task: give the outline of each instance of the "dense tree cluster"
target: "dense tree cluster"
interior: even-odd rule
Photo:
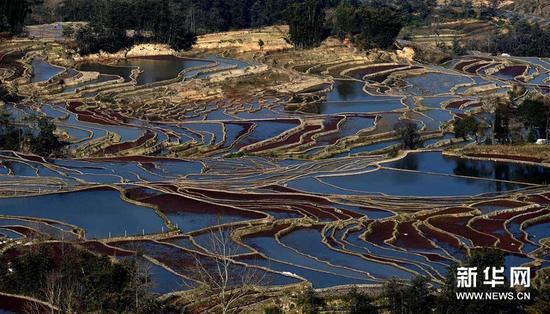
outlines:
[[[65,21],[92,21],[103,12],[111,7],[123,8],[120,18],[131,25],[141,29],[150,29],[156,18],[161,16],[164,6],[168,6],[170,12],[176,16],[192,32],[198,34],[270,25],[283,22],[282,13],[290,4],[304,2],[299,0],[229,0],[225,1],[215,0],[171,0],[167,1],[147,0],[100,0],[96,1],[80,0],[63,0],[62,4],[58,11],[58,15]],[[330,1],[323,1],[323,5],[330,5]]]
[[[25,19],[27,15],[30,11],[31,1],[29,0],[0,0],[0,33],[5,32],[12,34],[16,34],[20,33],[23,29]]]
[[[550,97],[535,94],[523,99],[517,100],[513,100],[501,98],[493,98],[485,100],[484,108],[487,113],[487,122],[490,126],[492,131],[486,140],[491,144],[511,144],[532,143],[539,139],[550,139]],[[473,137],[477,140],[479,135],[483,135],[483,126],[477,118],[473,116],[468,116],[454,121],[454,131],[457,138]]]
[[[298,48],[305,48],[317,46],[331,33],[348,34],[353,37],[361,48],[387,48],[392,45],[402,26],[402,16],[398,10],[430,12],[413,6],[395,8],[374,3],[372,6],[357,3],[351,4],[346,1],[324,0],[251,0],[238,1],[154,0],[102,0],[93,2],[82,0],[64,0],[57,12],[66,21],[89,21],[88,25],[77,33],[76,38],[83,53],[92,53],[101,50],[113,52],[140,42],[159,42],[168,44],[179,50],[189,49],[195,42],[194,34],[198,34],[254,27],[255,28],[284,22],[290,26],[289,40]],[[326,12],[339,4],[334,23],[327,22]]]
[[[456,138],[463,138],[465,141],[469,137],[475,138],[477,142],[478,137],[478,133],[480,129],[480,122],[473,116],[470,115],[460,119],[455,120],[454,125],[454,132]]]
[[[113,313],[160,313],[163,307],[146,291],[150,280],[140,269],[135,260],[113,263],[108,256],[99,256],[70,244],[60,243],[56,245],[43,244],[25,248],[19,248],[17,257],[10,257],[6,254],[0,256],[0,291],[14,294],[30,296],[50,303],[58,307],[61,313],[88,313],[92,312]]]
[[[102,50],[108,52],[115,52],[137,43],[153,42],[167,44],[177,50],[189,50],[197,39],[186,22],[185,10],[169,0],[156,1],[150,0],[133,1],[127,0],[99,1],[94,2],[75,0],[65,0],[60,9],[67,20],[82,20],[89,21],[88,25],[76,32],[76,39],[81,53],[85,54],[94,53]],[[88,9],[83,11],[79,4]]]
[[[342,38],[347,37],[351,38],[358,47],[362,49],[381,48],[386,49],[392,46],[400,31],[403,25],[403,16],[398,9],[388,6],[384,6],[377,4],[366,4],[354,5],[348,1],[344,0],[335,9],[332,29],[333,34]]]
[[[542,300],[547,292],[543,287],[539,287],[540,290],[530,289],[532,299],[527,301],[511,300],[500,300],[497,302],[490,300],[474,300],[466,302],[462,300],[458,300],[456,296],[456,292],[495,292],[500,293],[515,292],[506,279],[505,285],[493,287],[483,284],[483,276],[477,276],[476,281],[476,287],[472,288],[457,288],[457,279],[456,277],[458,264],[449,269],[445,284],[438,296],[436,307],[438,313],[511,313],[526,313],[529,306],[532,306]],[[482,271],[488,267],[501,267],[505,265],[504,254],[501,250],[489,248],[473,250],[463,266],[466,267],[476,267],[478,271]]]
[[[490,52],[497,53],[507,53],[516,56],[527,56],[550,57],[550,31],[548,28],[543,29],[536,23],[530,23],[524,20],[520,20],[511,25],[507,32],[503,32],[493,38],[493,42],[489,46]]]
[[[324,28],[325,14],[321,0],[307,0],[304,2],[291,4],[284,12],[284,16],[289,25],[290,39],[296,47],[301,48],[313,47],[318,46],[328,35]]]
[[[540,27],[539,23],[532,23],[522,19],[513,21],[503,29],[498,30],[495,34],[484,40],[472,40],[465,43],[465,47],[470,50],[476,50],[498,54],[504,53],[515,56],[525,56],[550,57],[550,47],[547,42],[550,42],[550,29]]]
[[[528,291],[531,295],[531,300],[504,300],[498,301],[486,300],[466,301],[457,299],[456,293],[461,291],[474,292],[498,292],[505,293],[514,291],[506,282],[504,286],[499,286],[495,288],[482,284],[483,278],[482,274],[477,276],[477,288],[457,288],[456,274],[458,265],[453,265],[449,270],[444,284],[437,288],[432,287],[425,277],[418,276],[407,282],[391,279],[384,286],[382,295],[376,298],[371,297],[354,289],[338,300],[338,304],[345,304],[349,313],[375,314],[380,313],[403,314],[420,314],[439,313],[454,314],[469,313],[474,314],[497,313],[546,313],[545,309],[550,296],[549,286],[544,282],[546,274],[540,274],[542,279],[532,284]],[[504,255],[502,251],[496,249],[486,248],[472,250],[471,255],[460,266],[467,267],[477,267],[478,270],[482,270],[486,267],[502,267],[504,263]],[[321,298],[312,290],[306,290],[299,298],[297,302],[303,313],[318,313],[334,301],[329,297]]]
[[[405,24],[416,25],[424,24],[431,21],[431,16],[437,7],[437,0],[365,0],[363,1],[354,1],[361,3],[375,9],[390,8],[400,14]]]
[[[207,1],[189,0],[102,0],[98,1],[76,0],[64,0],[58,10],[58,14],[64,21],[89,21],[89,25],[78,33],[77,38],[83,53],[89,53],[101,50],[112,52],[129,46],[134,43],[152,41],[166,43],[179,50],[189,49],[195,42],[195,34],[200,34],[253,27],[257,28],[264,26],[287,22],[283,17],[285,14],[293,18],[302,13],[299,20],[290,19],[294,24],[301,23],[291,37],[296,40],[298,46],[309,46],[317,44],[323,39],[324,9],[334,5],[331,0],[308,0],[304,1],[288,0],[237,0],[225,1],[211,0]],[[311,38],[303,41],[300,32],[311,33]],[[126,30],[131,30],[131,37],[126,34]]]
[[[528,141],[534,141],[539,138],[548,138],[550,134],[550,99],[546,98],[547,99],[525,99],[517,109],[517,115],[515,115],[523,124],[528,131]]]
[[[67,143],[61,142],[55,133],[56,125],[46,118],[33,118],[28,121],[23,122],[28,126],[16,125],[11,116],[6,110],[0,107],[0,149],[19,151],[26,151],[34,153],[41,156],[48,157],[52,155],[58,156],[62,154],[62,149]]]

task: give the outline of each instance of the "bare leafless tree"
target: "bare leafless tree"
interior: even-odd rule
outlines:
[[[135,269],[135,273],[133,277],[133,283],[135,292],[135,308],[136,312],[140,312],[145,302],[143,302],[143,298],[153,285],[151,281],[152,267],[151,263],[147,261],[144,257],[139,257],[136,252],[135,261],[136,264]]]
[[[78,288],[79,290],[78,282],[72,278],[66,276],[62,276],[59,272],[52,271],[47,277],[42,289],[43,299],[49,304],[53,305],[56,308],[51,308],[50,311],[52,314],[60,312],[67,313],[77,313],[78,309],[79,301]],[[29,303],[29,307],[25,309],[27,313],[44,313],[44,308],[42,305],[35,303]]]
[[[234,255],[239,254],[239,245],[232,239],[233,227],[218,225],[210,230],[208,237],[208,247],[204,248],[209,251],[210,256],[194,254],[194,262],[196,279],[202,283],[200,288],[205,295],[209,296],[211,301],[217,305],[210,311],[226,314],[231,313],[239,313],[247,298],[252,294],[261,292],[262,287],[266,286],[268,282],[267,272],[259,268],[247,266],[241,263],[235,262],[232,258]]]
[[[26,301],[23,307],[23,313],[28,314],[41,314],[49,312],[54,313],[55,309],[50,308],[48,311],[45,311],[46,307],[37,302],[30,301]]]

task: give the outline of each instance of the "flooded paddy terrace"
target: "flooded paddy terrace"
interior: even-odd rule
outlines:
[[[251,267],[269,273],[273,287],[308,281],[317,289],[350,284],[379,284],[392,277],[408,279],[417,274],[427,276],[432,284],[442,283],[449,265],[464,258],[471,248],[490,246],[501,248],[507,255],[508,266],[528,265],[536,269],[549,263],[543,238],[548,236],[550,193],[548,164],[444,155],[440,148],[465,142],[454,137],[450,124],[467,112],[481,112],[478,104],[487,91],[504,92],[514,83],[538,90],[548,85],[548,61],[544,59],[465,57],[442,66],[392,64],[376,65],[342,64],[330,67],[302,65],[296,69],[322,78],[326,83],[294,94],[267,90],[251,95],[174,101],[177,88],[206,86],[228,72],[253,71],[259,65],[215,56],[199,59],[164,57],[130,58],[118,62],[80,64],[72,68],[62,68],[36,58],[26,58],[23,64],[33,70],[19,71],[18,84],[40,86],[42,101],[6,104],[19,120],[32,115],[50,117],[70,145],[69,158],[51,160],[9,151],[0,151],[0,236],[11,241],[25,241],[39,236],[59,241],[76,241],[94,251],[122,257],[139,251],[154,268],[155,292],[162,294],[192,286],[200,279],[189,272],[189,265],[197,254],[206,260],[215,258],[206,238],[219,226],[227,232],[237,248],[230,257],[236,268]],[[395,123],[406,118],[420,125],[424,149],[400,154],[391,159],[385,154],[400,144],[392,128]],[[10,77],[18,72],[6,64]]]

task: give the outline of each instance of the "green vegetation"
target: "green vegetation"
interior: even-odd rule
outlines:
[[[324,28],[325,15],[321,0],[307,0],[302,3],[292,3],[284,12],[284,16],[290,27],[290,39],[295,46],[299,48],[306,48],[319,46],[322,40],[324,40],[328,35]]]
[[[458,266],[456,265],[449,270],[445,285],[439,295],[439,299],[437,307],[439,312],[446,313],[525,313],[525,308],[532,303],[528,301],[524,302],[505,300],[501,300],[497,302],[489,300],[478,300],[465,302],[461,300],[457,300],[455,293],[463,291],[468,292],[514,292],[507,282],[502,286],[498,286],[494,288],[483,284],[483,276],[477,276],[477,288],[457,288],[457,282],[456,275]],[[475,249],[464,264],[463,267],[477,267],[479,273],[487,267],[502,267],[504,264],[504,253],[500,250],[489,248]],[[534,290],[533,294],[537,294]]]
[[[59,152],[64,145],[64,143],[60,142],[58,138],[54,133],[56,129],[56,125],[46,118],[42,118],[37,120],[37,127],[39,131],[37,135],[30,138],[30,144],[32,152],[39,155],[44,156],[50,156],[51,154]]]
[[[419,147],[422,143],[420,135],[420,131],[418,125],[412,121],[405,120],[397,123],[394,127],[394,131],[398,134],[401,141],[401,145],[403,149],[415,149]]]
[[[476,41],[467,43],[467,48],[489,52],[496,54],[505,53],[516,56],[525,56],[550,57],[550,47],[547,42],[550,42],[550,29],[546,28],[542,28],[536,23],[531,23],[525,20],[518,20],[506,26],[506,28],[494,36],[490,36],[489,41]]]
[[[65,21],[93,21],[104,12],[114,8],[125,9],[121,13],[123,20],[133,20],[132,24],[136,25],[140,29],[153,29],[146,24],[153,25],[159,23],[155,17],[160,17],[164,14],[163,10],[167,7],[171,14],[177,16],[179,22],[186,26],[190,32],[200,34],[246,28],[277,24],[282,22],[282,13],[290,4],[302,1],[282,0],[231,0],[227,1],[207,0],[108,0],[91,1],[83,0],[63,0],[62,4],[57,11],[57,16]],[[329,6],[331,1],[327,1]]]
[[[25,121],[29,126],[14,125],[11,115],[0,106],[0,149],[31,152],[44,157],[54,156],[58,156],[62,155],[62,150],[66,143],[62,142],[54,133],[56,129],[55,124],[46,118],[35,118],[30,121]]]
[[[432,309],[435,307],[436,299],[431,290],[425,277],[416,276],[418,277],[413,278],[409,284],[404,284],[396,280],[390,280],[385,284],[383,296],[390,313],[399,313],[422,314],[432,313]]]
[[[93,7],[93,12],[102,13],[90,16],[90,23],[76,32],[76,39],[80,52],[84,54],[96,53],[102,50],[108,52],[115,52],[138,43],[165,43],[177,50],[189,50],[196,41],[196,36],[190,31],[183,14],[178,6],[172,6],[169,0],[157,1],[140,1],[117,0],[108,2],[100,1]],[[65,1],[63,8],[72,7],[74,1]]]
[[[302,292],[298,297],[297,304],[298,306],[304,314],[315,314],[319,312],[319,308],[325,304],[325,300],[318,296],[314,289],[310,288]]]
[[[276,306],[271,306],[264,309],[264,314],[284,314],[283,310],[280,308]]]
[[[409,281],[390,280],[384,285],[382,293],[377,298],[372,298],[354,288],[345,295],[337,298],[340,304],[339,311],[345,309],[347,313],[365,313],[418,314],[438,313],[455,314],[464,313],[475,314],[498,313],[547,313],[544,309],[550,297],[550,290],[548,285],[545,281],[547,275],[541,274],[542,278],[526,291],[531,293],[531,300],[518,301],[504,300],[496,302],[491,300],[469,301],[457,300],[456,293],[461,291],[474,292],[515,292],[506,281],[504,285],[493,288],[481,283],[484,279],[482,274],[477,276],[477,288],[457,288],[456,274],[458,265],[451,266],[444,285],[438,288],[431,286],[426,278],[418,276]],[[504,253],[497,249],[485,248],[473,250],[468,258],[461,266],[466,267],[477,267],[478,271],[490,267],[502,267],[504,263]],[[311,289],[302,293],[299,297],[297,303],[303,313],[318,313],[327,309],[329,303],[334,303],[334,297],[321,298]]]
[[[359,21],[358,23],[359,31],[355,38],[356,44],[362,49],[380,48],[384,49],[391,48],[400,31],[403,25],[401,20],[402,16],[394,10],[387,8],[374,9],[364,6],[360,8],[358,15]]]
[[[356,6],[352,6],[348,1],[342,1],[335,11],[335,17],[333,25],[333,34],[341,38],[348,37],[353,40],[356,45],[362,49],[380,48],[385,49],[390,48],[393,44],[399,33],[403,25],[403,15],[394,8],[371,6],[365,4]]]
[[[179,50],[189,50],[196,41],[195,34],[199,34],[252,27],[259,27],[281,23],[288,23],[290,27],[289,39],[297,48],[306,48],[318,46],[330,33],[349,35],[362,49],[391,47],[402,26],[402,15],[400,11],[388,6],[359,4],[352,5],[344,1],[311,0],[299,1],[282,0],[215,1],[167,0],[158,1],[150,0],[133,1],[129,0],[98,1],[92,2],[81,0],[64,0],[58,10],[58,15],[66,21],[89,21],[88,25],[76,32],[77,45],[83,55],[100,51],[114,52],[137,43],[151,42],[168,44],[173,48]],[[327,9],[339,4],[333,24],[327,22],[326,15]],[[414,8],[413,11],[422,9]]]
[[[436,0],[367,0],[363,1],[349,0],[232,0],[228,1],[206,0],[101,0],[97,1],[77,0],[62,0],[60,4],[54,5],[37,0],[12,1],[0,0],[0,31],[15,34],[22,32],[25,22],[41,23],[59,21],[86,21],[91,23],[80,31],[75,31],[79,49],[86,54],[101,50],[112,52],[143,42],[165,43],[178,50],[189,50],[195,42],[195,34],[199,34],[286,23],[291,26],[290,39],[298,48],[316,47],[330,33],[341,38],[350,37],[361,49],[380,48],[385,49],[390,47],[404,25],[416,26],[461,19],[490,19],[498,15],[499,0],[475,4],[470,0],[451,0],[439,5]],[[505,23],[498,26],[498,31],[487,40],[472,40],[454,45],[457,50],[471,49],[522,56],[549,56],[550,31],[528,21],[511,19],[511,23]],[[73,35],[70,29],[65,35]]]
[[[473,116],[469,115],[461,119],[454,120],[454,132],[456,138],[463,138],[465,141],[469,135],[470,136],[476,139],[476,142],[478,137],[478,133],[480,129],[480,124],[477,119]]]
[[[550,97],[537,94],[532,94],[527,97],[516,100],[501,98],[491,98],[484,101],[484,106],[488,116],[487,122],[491,125],[492,132],[491,137],[486,140],[490,144],[522,144],[526,142],[533,143],[538,139],[545,138],[547,139],[550,135]],[[465,138],[469,136],[473,137],[477,140],[479,135],[483,133],[481,124],[475,116],[470,115],[454,121],[454,130],[456,138]]]
[[[54,245],[46,244],[17,248],[17,257],[10,258],[5,254],[0,257],[0,291],[14,294],[30,296],[50,303],[60,308],[62,313],[81,313],[88,312],[117,313],[160,313],[162,309],[161,305],[146,291],[151,279],[141,273],[136,261],[126,261],[113,263],[108,256],[99,256],[69,244],[59,243]]]
[[[546,138],[550,130],[550,100],[549,98],[545,104],[545,101],[540,99],[525,99],[517,109],[517,116],[527,129],[531,132],[536,136],[535,140],[538,138]]]
[[[356,288],[352,288],[344,297],[344,301],[350,306],[350,314],[359,314],[376,313],[376,306],[372,305],[373,299],[363,293],[359,292]]]
[[[0,0],[0,33],[6,32],[12,34],[18,34],[22,32],[24,24],[25,19],[28,13],[30,13],[30,8],[31,2],[28,0]]]
[[[245,153],[241,151],[237,152],[230,153],[226,155],[225,154],[225,158],[240,158],[246,155],[245,154]]]

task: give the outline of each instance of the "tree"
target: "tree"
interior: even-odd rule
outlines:
[[[404,297],[405,293],[403,284],[395,279],[391,279],[384,284],[383,296],[387,301],[387,306],[391,314],[392,313],[404,313]]]
[[[359,24],[359,34],[356,36],[355,41],[358,46],[363,49],[370,49],[375,48],[386,49],[391,47],[403,27],[401,15],[395,10],[385,7],[378,9],[374,9],[368,6],[362,5],[357,13],[357,20]]]
[[[478,138],[478,134],[480,127],[478,120],[473,116],[469,115],[461,119],[454,120],[454,132],[456,138],[462,138],[466,140],[468,136],[474,137],[477,142]]]
[[[546,106],[543,100],[539,99],[525,99],[518,108],[518,116],[527,128],[531,131],[531,130],[536,134],[537,138],[541,138],[541,136],[547,136],[547,130],[548,122],[550,118],[550,107]]]
[[[538,288],[535,292],[534,300],[533,304],[527,307],[528,313],[548,313],[548,304],[550,304],[550,268],[543,268],[542,270],[538,271],[537,276],[533,284],[533,286]]]
[[[497,33],[488,39],[484,39],[479,41],[470,41],[468,49],[474,49],[481,50],[493,53],[507,53],[516,56],[529,56],[546,57],[550,56],[550,46],[546,43],[550,41],[550,30],[546,28],[541,28],[539,23],[533,23],[527,20],[519,20],[513,21],[513,24],[506,29],[506,31]]]
[[[11,115],[8,111],[6,111],[4,106],[0,106],[0,132],[2,132],[8,128],[10,123]]]
[[[488,118],[490,126],[491,126],[491,144],[495,145],[495,140],[496,118],[496,114],[498,106],[501,101],[499,97],[497,96],[491,96],[493,97],[488,97],[482,100],[482,108],[483,110],[486,114]],[[477,142],[477,138],[476,136],[476,140]]]
[[[511,141],[511,137],[510,122],[512,114],[512,110],[510,102],[502,102],[497,105],[495,113],[495,117],[494,130],[493,129],[495,139],[500,143],[508,143]]]
[[[134,284],[149,281],[142,277],[134,261],[114,262],[107,256],[99,256],[77,246],[66,243],[43,243],[12,248],[17,254],[0,256],[0,291],[15,294],[24,295],[47,301],[57,307],[63,313],[88,313],[93,312],[122,313],[159,313],[163,307],[146,291],[147,286],[140,284]],[[136,288],[138,294],[143,296],[139,304],[135,303]]]
[[[414,149],[420,146],[421,143],[419,129],[418,125],[414,121],[404,120],[399,122],[394,126],[394,130],[399,136],[401,143],[403,149]]]
[[[257,1],[252,5],[250,14],[251,26],[255,28],[260,28],[266,25],[268,25],[269,21],[268,13],[266,11],[266,2],[264,1]]]
[[[489,313],[502,313],[506,314],[519,313],[524,313],[522,302],[511,300],[501,300],[497,302],[485,299],[473,300],[466,302],[462,300],[457,300],[456,293],[464,291],[473,293],[480,292],[478,293],[492,292],[501,293],[514,292],[505,281],[504,286],[499,286],[495,288],[482,284],[484,279],[482,275],[478,274],[475,288],[457,288],[457,279],[456,277],[458,265],[454,265],[449,270],[446,280],[439,297],[437,312],[453,314],[466,313],[480,314]],[[471,250],[470,257],[463,263],[462,267],[475,267],[478,272],[482,272],[487,267],[502,267],[504,264],[504,253],[497,249],[489,248]]]
[[[307,314],[315,314],[319,313],[319,308],[324,304],[324,300],[318,296],[316,292],[310,286],[306,290],[302,291],[298,297],[297,304],[301,308],[302,313]]]
[[[72,38],[73,37],[75,33],[75,29],[74,27],[70,25],[67,25],[63,27],[63,31],[62,32],[64,37],[68,38]]]
[[[356,30],[355,9],[347,0],[343,0],[337,7],[335,11],[335,24],[333,28],[333,33],[341,39],[345,38],[349,34],[351,34]]]
[[[432,313],[432,309],[435,307],[435,297],[432,290],[428,287],[428,278],[421,276],[415,276],[411,282],[410,286],[406,289],[405,294],[405,300],[407,308],[409,313],[419,314],[426,313]]]
[[[357,288],[353,287],[346,295],[344,298],[346,302],[350,305],[350,309],[349,314],[363,314],[376,313],[378,312],[375,306],[371,302],[373,301],[366,294],[358,292]]]
[[[390,280],[384,284],[383,296],[386,301],[390,313],[394,314],[427,314],[432,312],[436,305],[434,291],[428,287],[428,282],[427,278],[420,276],[416,276],[408,283],[402,282],[395,279]]]
[[[298,48],[307,48],[319,46],[322,41],[326,38],[326,33],[324,27],[325,15],[321,0],[307,0],[302,3],[294,3],[288,6],[284,13],[285,19],[289,25],[290,41]]]
[[[188,27],[185,25],[185,21],[183,17],[178,13],[173,19],[171,30],[171,34],[167,41],[170,46],[174,49],[180,51],[186,51],[192,49],[192,46],[196,43],[197,39],[196,35],[189,31]]]
[[[179,4],[169,0],[158,1],[148,0],[141,0],[134,2],[123,0],[115,0],[105,2],[101,1],[98,5],[91,8],[93,12],[89,18],[90,22],[76,33],[76,40],[81,54],[88,54],[103,51],[113,53],[132,46],[137,43],[146,43],[151,42],[167,44],[176,50],[189,50],[196,42],[196,35],[190,31],[191,27],[186,13]],[[66,0],[64,4],[72,8],[71,0]],[[129,36],[127,30],[133,30],[134,34]]]
[[[33,153],[46,157],[48,157],[53,154],[57,154],[64,145],[54,133],[56,129],[56,125],[46,118],[40,118],[37,123],[38,128],[39,132],[37,136],[32,138],[31,142],[31,146]]]
[[[500,4],[500,0],[490,0],[490,3],[488,13],[490,16],[494,16],[497,14]]]
[[[21,130],[16,128],[11,125],[12,121],[12,117],[10,113],[6,111],[4,107],[0,107],[0,149],[9,150],[18,150],[21,140]]]
[[[12,34],[18,34],[22,32],[24,23],[26,17],[30,11],[30,0],[0,0],[0,32],[8,32]]]
[[[257,292],[269,282],[265,271],[245,265],[239,264],[232,260],[232,256],[238,254],[239,246],[231,237],[233,233],[233,228],[219,224],[208,232],[208,248],[209,256],[194,254],[194,269],[198,281],[202,284],[200,288],[207,295],[217,304],[222,314],[234,313],[238,313],[247,297],[252,293]]]
[[[271,306],[264,309],[264,314],[284,314],[284,311],[279,307],[275,306]]]
[[[21,149],[26,150],[30,149],[34,153],[42,156],[47,157],[53,154],[60,155],[62,148],[67,144],[59,140],[55,133],[56,128],[55,124],[46,118],[37,118],[32,115],[29,119],[31,125],[26,127],[15,125],[12,116],[2,107],[0,107],[0,149],[11,150],[16,151]],[[38,134],[34,136],[33,131],[38,130]],[[30,144],[28,147],[23,144]]]

